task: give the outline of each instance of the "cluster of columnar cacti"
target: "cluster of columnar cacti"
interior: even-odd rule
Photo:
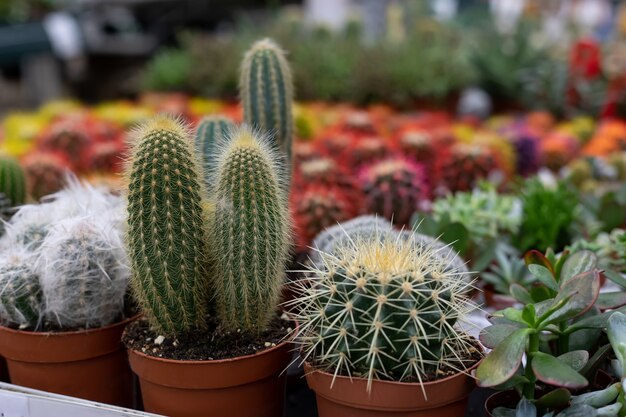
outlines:
[[[241,127],[233,133],[220,154],[213,198],[216,206],[210,234],[210,244],[219,277],[215,282],[217,308],[224,326],[229,329],[247,331],[257,331],[264,328],[275,313],[278,304],[285,272],[285,265],[290,243],[290,226],[287,200],[280,175],[282,171],[277,163],[278,157],[269,144],[255,135],[251,129]]]
[[[490,150],[480,146],[458,143],[451,148],[448,157],[441,161],[439,169],[439,178],[441,185],[450,191],[466,191],[470,190],[482,179],[488,178],[491,173],[498,168],[497,163]]]
[[[428,188],[426,184],[424,171],[422,166],[406,158],[397,157],[384,160],[364,168],[359,175],[360,187],[363,193],[365,212],[378,214],[392,220],[397,224],[407,224],[421,202],[429,196]]]
[[[11,157],[4,155],[0,155],[0,192],[7,198],[10,205],[15,206],[21,205],[25,202],[26,198],[27,185],[26,184],[26,176],[24,170],[20,165],[18,161]]]
[[[205,182],[208,187],[212,182],[210,176],[215,169],[216,157],[218,147],[221,141],[225,139],[234,126],[233,122],[229,118],[221,116],[207,116],[201,120],[196,128],[195,141],[196,152],[200,155],[201,162],[205,173]]]
[[[178,121],[165,117],[157,117],[136,132],[136,140],[133,144],[131,163],[128,169],[128,222],[127,243],[132,266],[132,285],[136,299],[153,326],[166,333],[186,331],[201,325],[205,319],[207,259],[206,230],[206,219],[203,213],[203,199],[202,172],[196,159],[194,148],[186,130]]]
[[[36,327],[41,318],[42,302],[42,292],[38,275],[33,266],[33,257],[28,253],[18,248],[4,253],[0,266],[0,323],[7,325],[23,327]]]
[[[49,197],[41,204],[21,206],[8,223],[6,233],[0,241],[4,256],[0,265],[0,280],[8,280],[0,285],[1,301],[0,320],[11,325],[40,329],[47,324],[64,329],[87,328],[103,326],[123,317],[125,297],[129,271],[122,242],[123,209],[122,198],[103,190],[82,184],[70,177],[68,188]]]
[[[475,349],[467,336],[456,327],[457,322],[463,321],[473,306],[465,294],[471,284],[463,277],[466,273],[451,265],[449,259],[439,256],[433,246],[417,244],[410,238],[404,239],[382,231],[376,235],[363,239],[356,238],[333,254],[322,253],[322,268],[312,268],[314,285],[302,285],[302,295],[293,302],[302,309],[298,314],[303,357],[309,358],[320,368],[336,375],[355,375],[368,379],[368,391],[374,379],[388,379],[398,381],[425,381],[443,365],[458,369],[464,369],[463,357],[472,357],[464,353]]]
[[[292,103],[293,99],[293,91],[291,71],[282,49],[270,39],[265,39],[255,43],[246,54],[242,65],[240,86],[245,122],[254,129],[259,129],[264,135],[268,135],[271,139],[271,146],[279,150],[284,162],[286,175],[290,179],[291,173],[293,130]]]

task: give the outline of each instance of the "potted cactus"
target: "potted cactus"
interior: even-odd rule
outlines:
[[[290,76],[283,53],[270,40],[256,43],[244,59],[242,82],[245,121],[250,126],[232,127],[226,120],[206,119],[199,126],[194,144],[185,128],[171,118],[160,115],[137,131],[128,170],[128,228],[127,241],[132,267],[131,281],[135,296],[146,318],[128,328],[124,339],[128,347],[131,367],[139,377],[144,405],[147,411],[180,416],[225,416],[237,408],[237,415],[244,417],[271,417],[281,415],[284,406],[285,370],[291,358],[289,338],[294,323],[279,313],[279,307],[290,244],[290,222],[287,198],[291,173],[291,91]]]
[[[69,187],[49,197],[44,204],[21,206],[6,226],[6,233],[0,241],[0,354],[6,358],[11,381],[16,384],[47,391],[123,406],[132,406],[132,378],[121,342],[121,335],[126,324],[132,320],[132,309],[125,297],[129,272],[122,241],[123,213],[122,199],[105,191],[71,181]]]
[[[462,263],[454,256],[444,254],[444,247],[435,240],[425,239],[414,233],[396,232],[375,225],[370,233],[359,230],[355,236],[326,246],[333,250],[319,253],[318,260],[310,267],[311,283],[302,282],[300,296],[289,304],[296,307],[299,326],[297,340],[300,344],[308,384],[317,394],[318,413],[322,417],[346,415],[357,416],[387,416],[396,414],[406,416],[424,416],[429,415],[458,416],[464,413],[467,398],[475,383],[469,374],[483,356],[479,343],[457,327],[474,307],[467,294],[472,285]]]

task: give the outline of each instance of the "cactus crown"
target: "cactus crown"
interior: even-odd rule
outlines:
[[[285,171],[289,178],[291,171],[293,123],[292,111],[293,91],[292,75],[283,50],[271,39],[263,39],[255,43],[245,55],[242,65],[240,85],[245,121],[249,126],[260,130],[271,137],[274,144],[284,157]]]
[[[207,252],[206,243],[206,227],[202,201],[203,189],[201,182],[202,177],[192,143],[184,126],[176,120],[163,116],[155,118],[136,131],[130,163],[127,168],[128,182],[128,222],[127,243],[133,271],[131,282],[137,300],[147,317],[155,328],[166,333],[174,333],[186,331],[204,324],[206,305],[206,289],[205,281]]]
[[[5,197],[9,199],[11,206],[17,206],[23,204],[26,199],[26,176],[24,171],[17,160],[11,157],[4,155],[0,156],[0,192],[4,194]]]
[[[284,275],[284,268],[288,252],[290,228],[287,202],[282,187],[284,181],[280,178],[279,159],[266,141],[244,125],[233,132],[219,155],[217,166],[217,176],[213,196],[216,205],[214,217],[209,235],[217,272],[215,281],[217,309],[222,323],[226,328],[252,332],[262,330],[276,312]]]
[[[444,366],[463,372],[467,364],[464,352],[476,352],[468,336],[456,327],[457,322],[465,322],[466,315],[475,307],[465,294],[472,284],[463,278],[464,273],[449,263],[449,258],[437,255],[437,249],[430,245],[416,245],[413,240],[383,232],[367,239],[358,238],[341,247],[336,254],[322,254],[323,268],[311,268],[315,282],[302,284],[302,295],[290,304],[300,306],[301,310],[297,315],[300,326],[298,338],[303,348],[303,356],[320,368],[334,374],[357,375],[368,379],[367,389],[369,393],[374,379],[424,382]]]

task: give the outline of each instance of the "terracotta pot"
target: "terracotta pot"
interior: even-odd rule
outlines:
[[[0,382],[10,382],[6,360],[2,357],[0,357]]]
[[[488,397],[485,403],[485,417],[493,417],[492,412],[495,408],[500,407],[505,407],[515,409],[520,399],[519,395],[516,391],[512,390],[505,391],[500,391],[495,393]]]
[[[138,316],[102,328],[71,332],[34,332],[14,330],[6,327],[0,327],[0,354],[6,358],[11,383],[35,389],[111,404],[128,407],[132,406],[132,377],[121,338],[125,326],[138,317]]]
[[[283,415],[286,369],[292,357],[290,350],[290,342],[286,341],[274,347],[256,354],[224,360],[188,361],[164,359],[146,355],[138,351],[129,349],[130,366],[139,378],[144,407],[149,412],[180,417],[200,416],[205,417],[220,417],[234,415],[241,417],[278,417]]]
[[[386,417],[390,416],[403,417],[459,417],[464,415],[468,397],[475,386],[474,379],[469,375],[461,373],[435,381],[422,384],[426,393],[428,400],[426,401],[422,392],[422,386],[417,383],[406,383],[386,381],[374,381],[372,387],[370,396],[366,392],[367,381],[362,378],[352,378],[341,376],[336,377],[332,388],[333,374],[315,370],[309,364],[305,363],[305,372],[308,385],[316,394],[319,417]],[[477,367],[477,362],[468,372]]]

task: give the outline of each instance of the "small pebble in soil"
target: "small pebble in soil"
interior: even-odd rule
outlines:
[[[155,340],[154,342],[156,345],[160,345],[164,342],[165,338],[163,335],[159,335]]]

